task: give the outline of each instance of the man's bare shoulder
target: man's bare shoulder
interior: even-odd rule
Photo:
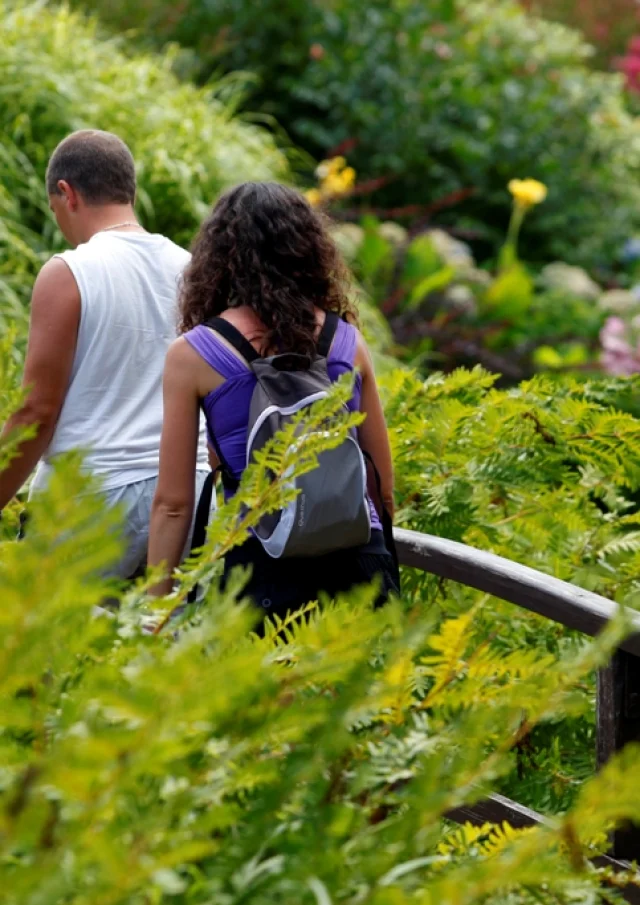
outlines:
[[[34,285],[32,297],[32,305],[42,304],[56,306],[80,303],[80,294],[75,278],[62,257],[54,257],[44,264],[37,277]]]

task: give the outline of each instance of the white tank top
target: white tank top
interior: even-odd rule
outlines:
[[[100,479],[105,490],[157,476],[163,411],[162,376],[167,348],[176,337],[178,282],[190,254],[162,235],[109,231],[95,234],[87,243],[59,255],[69,267],[80,290],[81,312],[77,344],[70,382],[54,435],[34,478],[32,492],[41,489],[47,481],[51,459],[57,454],[74,449],[86,450],[85,467]],[[198,468],[208,469],[208,461],[203,419],[198,456]]]

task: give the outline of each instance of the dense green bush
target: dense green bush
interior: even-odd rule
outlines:
[[[495,272],[478,267],[468,246],[440,230],[428,230],[413,236],[397,224],[364,217],[361,224],[342,224],[334,227],[334,235],[355,274],[378,309],[385,313],[396,342],[395,355],[424,370],[447,370],[479,363],[511,384],[530,376],[539,369],[562,371],[579,368],[592,371],[600,368],[600,332],[614,304],[632,304],[630,314],[637,314],[638,304],[628,290],[604,291],[584,270],[558,262],[546,266],[537,276],[518,259],[500,265]]]
[[[540,376],[508,392],[493,390],[495,378],[478,371],[459,371],[446,379],[436,374],[424,383],[409,373],[397,372],[384,379],[385,407],[390,425],[399,505],[398,521],[405,526],[454,539],[498,553],[640,609],[640,536],[636,499],[640,485],[640,421],[619,411],[637,405],[638,380],[583,383]],[[564,808],[572,801],[577,789],[594,767],[593,683],[582,687],[587,714],[548,732],[533,732],[519,766],[505,781],[502,791],[541,810]],[[488,635],[499,638],[501,648],[514,654],[525,649],[538,658],[570,649],[576,642],[561,628],[499,601],[486,602],[474,617]],[[430,576],[406,574],[404,584],[404,597],[429,611],[464,614],[479,596],[450,585],[442,602],[443,582]]]
[[[37,269],[63,243],[49,210],[44,183],[47,158],[59,140],[75,128],[94,127],[114,130],[131,145],[138,167],[140,215],[147,228],[162,232],[188,247],[201,220],[221,190],[244,179],[289,179],[288,160],[265,129],[234,113],[237,97],[227,91],[224,103],[216,93],[180,83],[171,73],[172,56],[126,54],[118,41],[98,40],[95,26],[69,10],[43,8],[40,4],[20,5],[0,2],[0,14],[3,18],[3,40],[0,46],[0,76],[9,89],[0,93],[0,329],[4,333],[11,325],[18,326],[16,352],[18,358],[26,337],[27,303]],[[387,344],[388,329],[378,313],[363,307],[364,329],[377,350]],[[73,57],[67,52],[72,43]]]
[[[581,31],[595,48],[593,64],[605,69],[614,68],[627,47],[629,38],[640,33],[640,17],[637,3],[633,0],[521,0],[522,5],[529,10],[553,20],[562,22]]]
[[[494,389],[496,377],[480,370],[458,370],[448,377],[436,374],[424,381],[409,371],[396,371],[382,380],[396,464],[400,522],[410,527],[459,540],[507,556],[561,578],[639,607],[640,518],[631,505],[632,494],[640,488],[640,420],[626,412],[638,395],[638,378],[581,382],[540,375],[508,391]]]
[[[419,206],[469,191],[442,220],[467,226],[483,240],[482,257],[500,237],[508,217],[507,181],[513,176],[532,176],[549,184],[549,199],[527,234],[528,259],[605,260],[639,221],[640,127],[625,111],[620,79],[591,71],[586,64],[588,49],[576,32],[527,16],[516,2],[370,0],[365,4],[353,0],[301,3],[296,0],[263,0],[258,6],[246,0],[189,0],[178,9],[166,0],[149,0],[140,4],[86,0],[115,27],[138,26],[140,36],[176,40],[193,51],[187,70],[204,78],[219,70],[256,72],[260,80],[249,106],[275,116],[296,141],[319,157],[343,142],[362,182],[371,178],[389,180],[372,197],[376,207]]]
[[[172,56],[129,55],[117,41],[97,40],[95,26],[86,22],[81,15],[37,3],[23,5],[1,1],[2,39],[0,43],[0,79],[4,87],[0,94],[0,290],[3,295],[2,317],[24,318],[24,305],[34,274],[44,258],[61,243],[48,208],[43,179],[47,160],[56,143],[73,129],[91,127],[116,131],[130,144],[137,161],[140,187],[139,208],[146,225],[186,244],[221,189],[245,179],[287,178],[287,161],[265,129],[234,115],[233,99],[222,102],[214,92],[180,83],[171,72]]]

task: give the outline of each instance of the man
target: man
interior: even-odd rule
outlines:
[[[85,467],[100,480],[109,505],[123,504],[126,514],[126,552],[113,573],[127,579],[145,566],[149,518],[158,473],[162,412],[162,375],[166,351],[176,334],[178,282],[190,254],[161,235],[145,232],[134,212],[136,185],[134,161],[128,148],[115,134],[87,129],[70,135],[58,145],[49,162],[46,177],[50,206],[65,238],[74,249],[55,256],[40,271],[33,289],[29,335],[23,382],[30,391],[24,405],[4,427],[5,434],[19,425],[38,425],[35,437],[21,444],[17,456],[0,476],[0,511],[16,494],[40,460],[31,489],[33,495],[46,485],[54,456],[71,449],[86,449]],[[198,438],[184,438],[199,445],[195,491],[198,495],[209,467],[203,431]]]

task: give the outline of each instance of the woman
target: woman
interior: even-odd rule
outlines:
[[[361,409],[367,416],[359,430],[359,445],[377,467],[380,489],[378,505],[393,515],[393,472],[388,437],[370,355],[361,334],[350,322],[356,318],[346,295],[346,273],[321,218],[298,192],[276,184],[248,183],[226,192],[204,223],[195,242],[191,263],[185,272],[181,296],[181,336],[168,351],[164,379],[164,421],[160,454],[160,473],[151,515],[149,565],[167,564],[167,577],[152,591],[158,595],[171,591],[171,574],[180,561],[194,510],[194,475],[199,408],[204,408],[212,447],[220,452],[227,475],[238,481],[245,467],[249,403],[257,380],[244,357],[206,322],[217,316],[233,325],[261,356],[282,352],[314,353],[327,311],[342,315],[327,357],[329,377],[333,381],[346,371],[358,369],[351,410]],[[284,614],[327,592],[331,596],[379,576],[381,602],[398,589],[397,568],[384,540],[381,514],[370,500],[372,534],[368,544],[319,557],[271,559],[254,536],[229,553],[224,563],[224,578],[235,565],[251,565],[252,575],[246,593],[266,611]],[[376,497],[376,480],[368,493]]]

